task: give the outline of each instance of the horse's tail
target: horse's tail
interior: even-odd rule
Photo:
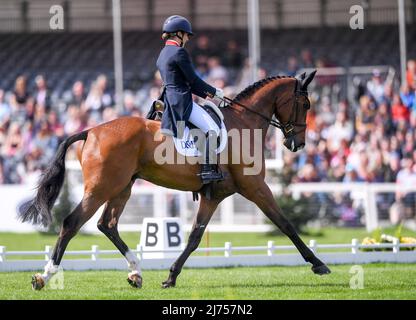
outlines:
[[[23,204],[19,209],[19,217],[23,223],[24,222],[28,221],[34,224],[41,224],[44,226],[49,226],[52,221],[52,217],[51,210],[59,194],[63,184],[65,176],[65,157],[68,147],[76,141],[86,140],[88,135],[88,130],[81,132],[73,135],[64,140],[60,145],[53,160],[46,169],[39,180],[36,197]]]

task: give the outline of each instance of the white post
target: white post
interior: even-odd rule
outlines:
[[[168,209],[167,202],[167,193],[164,189],[160,188],[153,194],[153,206],[154,212],[153,216],[156,217],[166,217],[167,215],[167,207]]]
[[[182,221],[182,223],[186,224],[187,222],[188,213],[187,198],[187,194],[183,192],[179,193],[179,203],[180,217]]]
[[[92,245],[92,250],[91,259],[94,261],[98,260],[99,249],[97,248],[99,248],[98,245]]]
[[[366,226],[367,232],[370,232],[377,228],[378,224],[378,216],[377,211],[376,198],[374,194],[375,192],[372,187],[371,184],[367,183],[365,185],[364,200],[365,214]]]
[[[258,68],[260,60],[260,38],[259,15],[259,0],[247,0],[248,26],[249,36],[248,34],[249,44],[249,57],[251,65],[251,82],[257,81],[258,77]]]
[[[400,243],[399,239],[395,238],[393,240],[393,245],[394,245],[393,249],[393,253],[397,253],[396,254],[400,251],[399,245]]]
[[[401,82],[402,84],[406,83],[406,58],[407,60],[406,54],[407,56],[406,47],[406,25],[404,0],[398,0],[398,12],[399,32],[400,54],[401,76]]]
[[[234,198],[235,197],[231,196],[223,200],[220,206],[221,214],[221,224],[224,225],[230,224],[231,226],[234,222]]]
[[[232,252],[231,253],[232,247],[231,242],[225,242],[225,247],[224,256],[228,258],[229,257],[231,256]]]
[[[267,246],[267,255],[269,256],[273,256],[274,246],[274,241],[268,241]]]
[[[352,254],[357,254],[358,252],[359,247],[359,243],[358,239],[354,239],[356,238],[352,239]]]
[[[316,240],[312,240],[314,239],[310,240],[309,245],[310,248],[315,255],[316,252],[316,247],[317,245]]]
[[[49,261],[50,259],[51,253],[51,249],[52,247],[48,245],[46,245],[45,248],[45,261]]]
[[[4,262],[6,259],[6,247],[4,246],[0,246],[0,262]]]
[[[120,113],[123,109],[123,73],[122,50],[122,36],[121,13],[120,0],[112,0],[113,31],[114,60],[115,90],[116,106],[116,110]]]
[[[284,137],[281,131],[276,129],[274,129],[275,131],[276,146],[275,147],[275,158],[278,165],[275,171],[279,173],[282,168],[284,163],[283,160],[283,141]]]
[[[137,256],[140,261],[143,259],[143,248],[139,243],[137,246]]]

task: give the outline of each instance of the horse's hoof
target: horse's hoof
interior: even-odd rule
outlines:
[[[331,272],[329,268],[324,264],[322,265],[316,266],[312,266],[312,268],[311,268],[314,273],[320,275],[330,274]]]
[[[44,279],[42,278],[41,274],[38,273],[32,276],[31,284],[33,290],[41,290],[45,285]]]
[[[167,289],[165,288],[175,287],[176,283],[174,281],[168,280],[163,282],[162,283],[162,288]]]
[[[142,288],[143,279],[142,278],[139,274],[135,273],[133,274],[129,274],[127,280],[130,285],[135,288]]]

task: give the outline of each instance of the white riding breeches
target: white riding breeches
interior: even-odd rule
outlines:
[[[209,131],[215,131],[215,132],[218,137],[220,133],[220,129],[216,123],[211,117],[204,109],[194,102],[193,103],[192,111],[189,118],[189,122],[190,122],[194,125],[202,130],[205,134]]]

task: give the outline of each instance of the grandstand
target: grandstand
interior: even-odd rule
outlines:
[[[29,89],[33,89],[34,79],[38,74],[44,74],[48,80],[48,85],[54,97],[61,98],[64,91],[70,89],[75,81],[80,80],[88,87],[99,74],[106,74],[109,79],[113,79],[113,53],[112,32],[73,32],[67,33],[20,33],[16,34],[0,33],[0,73],[4,75],[0,81],[0,88],[10,92],[18,75],[27,75],[30,85]],[[312,27],[305,29],[294,28],[278,30],[263,30],[262,39],[262,53],[261,64],[269,74],[287,74],[287,63],[289,58],[293,56],[299,57],[302,51],[309,50],[313,53],[314,59],[326,59],[333,66],[353,66],[386,65],[399,69],[399,55],[390,53],[399,46],[397,27],[392,25],[370,26],[361,31],[352,32],[348,27],[326,27],[320,28]],[[145,83],[152,80],[158,51],[162,45],[159,31],[131,32],[123,32],[124,83],[127,89],[138,90]],[[199,34],[207,35],[215,52],[219,57],[226,51],[227,43],[233,40],[238,43],[243,55],[247,56],[247,32],[243,30],[232,31],[228,30],[198,30]],[[416,44],[410,40],[408,47],[408,56],[416,56]],[[416,38],[416,26],[408,26],[408,35],[410,39]],[[190,51],[195,46],[195,42],[190,45]],[[113,90],[113,85],[110,81],[110,89]],[[220,39],[215,35],[221,33]]]

